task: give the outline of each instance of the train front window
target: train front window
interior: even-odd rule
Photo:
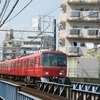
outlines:
[[[66,55],[64,54],[60,54],[48,53],[44,53],[43,55],[42,53],[41,64],[43,66],[57,66],[66,67]]]

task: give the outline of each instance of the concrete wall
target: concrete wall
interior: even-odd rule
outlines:
[[[89,78],[99,78],[99,59],[97,58],[86,58],[74,57],[70,58],[72,57],[68,58],[67,62],[67,66],[68,70],[67,75],[69,77],[74,77]]]

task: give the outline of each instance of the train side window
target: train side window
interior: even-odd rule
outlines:
[[[30,67],[33,67],[33,60],[30,60]]]
[[[26,68],[26,61],[23,61],[23,67]]]
[[[17,68],[17,61],[15,64],[15,68]]]
[[[19,68],[20,66],[20,62],[17,62],[16,64],[16,68]]]
[[[14,63],[12,63],[12,68],[14,68]]]

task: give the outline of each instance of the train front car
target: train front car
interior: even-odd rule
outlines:
[[[42,70],[41,72],[42,76],[41,74],[42,78],[41,76],[41,81],[48,81],[53,82],[64,83],[66,75],[67,67],[67,61],[66,54],[62,52],[58,51],[50,51],[46,52],[43,52],[41,55],[41,64]]]

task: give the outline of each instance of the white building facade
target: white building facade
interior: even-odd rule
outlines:
[[[100,43],[100,0],[61,0],[61,4],[60,5],[62,12],[60,18],[60,23],[59,40],[59,50],[60,50],[66,53],[67,55],[72,56],[80,56],[86,54],[88,49],[94,48],[98,46]]]

